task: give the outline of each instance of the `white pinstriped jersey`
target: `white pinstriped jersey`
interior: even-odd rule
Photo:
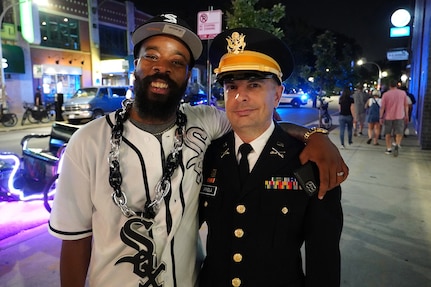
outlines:
[[[134,287],[143,286],[186,287],[195,286],[200,263],[198,259],[199,252],[197,212],[199,191],[202,181],[202,162],[205,150],[212,140],[221,136],[231,128],[223,112],[212,107],[183,105],[181,108],[187,117],[186,134],[182,161],[171,178],[172,190],[167,207],[163,202],[153,222],[138,217],[126,218],[114,203],[111,197],[113,190],[108,181],[109,177],[108,156],[110,149],[111,128],[105,118],[94,120],[81,128],[74,134],[66,148],[50,220],[50,233],[64,240],[75,240],[93,235],[93,245],[89,273],[90,286],[111,286]],[[141,211],[146,201],[146,190],[149,190],[151,198],[154,198],[155,186],[162,176],[162,152],[166,158],[172,149],[175,127],[162,135],[162,144],[152,135],[137,128],[128,120],[124,125],[123,141],[120,148],[120,167],[123,178],[122,188],[127,198],[127,205],[136,211]],[[109,116],[114,123],[114,114]]]

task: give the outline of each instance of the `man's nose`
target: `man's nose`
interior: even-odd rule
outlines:
[[[165,73],[169,74],[171,70],[169,67],[169,64],[164,62],[165,61],[159,61],[155,63],[154,63],[152,68],[154,72],[159,73]]]
[[[239,102],[248,100],[248,94],[246,90],[244,89],[239,88],[237,92],[237,93],[234,98],[235,98],[236,101],[240,101]]]

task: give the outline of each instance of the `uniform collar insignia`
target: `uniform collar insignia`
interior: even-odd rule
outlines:
[[[223,147],[224,151],[221,154],[220,158],[224,158],[223,157],[230,154],[230,149],[226,141],[223,145]]]
[[[272,155],[277,155],[283,159],[284,159],[284,157],[285,151],[280,151],[273,147],[272,146],[270,153]]]

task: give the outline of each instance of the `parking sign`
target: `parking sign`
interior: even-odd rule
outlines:
[[[211,11],[204,11],[198,12],[197,18],[197,33],[201,40],[213,39],[217,34],[221,33],[222,17],[222,10],[213,10]]]

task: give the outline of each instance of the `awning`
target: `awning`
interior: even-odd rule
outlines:
[[[25,74],[24,56],[22,48],[18,46],[3,44],[2,47],[2,51],[3,57],[6,61],[7,66],[4,70],[4,73],[20,73]]]

